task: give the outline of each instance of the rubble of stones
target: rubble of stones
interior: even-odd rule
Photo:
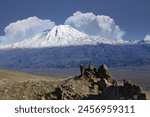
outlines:
[[[72,99],[76,100],[80,99],[81,100],[146,100],[146,95],[140,86],[137,85],[128,80],[123,80],[123,82],[124,83],[120,84],[114,79],[113,78],[108,68],[105,64],[102,64],[97,70],[93,65],[89,65],[89,67],[85,69],[84,68],[84,73],[80,75],[75,77],[76,78],[66,80],[66,81],[54,90],[53,92],[45,94],[43,97],[45,99],[68,100],[72,100]]]

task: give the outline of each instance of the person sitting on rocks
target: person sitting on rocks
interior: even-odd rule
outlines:
[[[83,75],[83,73],[84,69],[83,64],[80,64],[80,74]]]

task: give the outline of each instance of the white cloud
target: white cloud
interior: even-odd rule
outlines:
[[[11,23],[6,27],[5,28],[5,34],[4,36],[0,36],[0,41],[1,39],[2,44],[8,44],[12,43],[11,44],[16,42],[21,41],[24,39],[33,37],[34,35],[43,31],[47,29],[52,29],[55,25],[55,23],[50,20],[44,20],[40,19],[37,17],[29,17],[29,18],[21,20],[19,20],[15,22]]]
[[[91,13],[82,13],[79,11],[77,11],[77,12],[73,14],[74,15],[66,19],[65,24],[69,25],[80,31],[92,36],[100,36],[109,39],[122,39],[123,35],[124,35],[124,31],[121,30],[118,25],[116,25],[114,20],[108,16],[101,15],[97,15],[97,16],[90,12]],[[34,36],[38,33],[40,33],[44,31],[44,30],[51,29],[55,26],[55,23],[48,19],[46,20],[40,19],[37,17],[29,17],[29,18],[21,20],[11,23],[7,26],[5,28],[5,34],[4,36],[0,36],[0,42],[2,42],[1,45],[10,44],[12,44],[16,42],[22,41],[22,40],[30,38]]]
[[[114,20],[108,16],[101,15],[97,15],[97,16],[92,13],[93,12],[87,13],[83,13],[79,11],[77,11],[77,12],[72,15],[74,16],[69,17],[65,22],[66,25],[69,25],[75,28],[80,31],[92,36],[99,36],[104,37],[108,39],[122,39],[123,36],[125,32],[120,29],[118,25],[116,25]]]
[[[144,39],[144,41],[150,41],[150,35],[146,35]]]

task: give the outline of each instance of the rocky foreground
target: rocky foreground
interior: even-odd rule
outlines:
[[[146,95],[143,91],[141,87],[135,84],[128,80],[124,80],[122,85],[115,80],[113,78],[111,75],[107,66],[103,64],[103,66],[102,64],[98,70],[98,72],[94,66],[90,65],[89,68],[85,69],[84,74],[79,76],[74,77],[76,78],[66,80],[66,81],[59,86],[52,92],[45,94],[42,97],[42,99],[57,99],[62,100],[77,99],[95,100],[95,99],[98,100],[144,100],[146,99]]]
[[[25,80],[22,80],[22,76],[18,72],[17,76],[16,74],[12,77],[21,77],[18,79],[13,80],[10,77],[7,81],[4,77],[4,73],[0,71],[0,99],[29,99],[50,100],[101,100],[144,100],[146,99],[146,95],[140,86],[137,85],[128,80],[123,80],[123,82],[122,83],[115,80],[111,75],[109,70],[107,66],[103,64],[97,70],[94,66],[90,65],[89,66],[88,68],[84,69],[84,71],[82,75],[76,76],[73,78],[63,79],[59,80],[47,78],[42,78],[31,75],[24,74],[23,77],[28,77],[28,79],[23,78]]]

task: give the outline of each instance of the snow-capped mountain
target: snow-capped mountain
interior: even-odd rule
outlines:
[[[77,45],[84,45],[93,43],[93,40],[90,38],[85,34],[75,29],[68,25],[58,25],[60,26],[56,26],[51,30],[50,31],[48,30],[34,36],[34,37],[27,39],[24,40],[20,42],[16,42],[16,43],[3,46],[3,47],[8,48],[6,47],[10,48],[12,47],[13,48],[33,48],[50,47],[62,46]]]
[[[131,41],[117,40],[109,40],[104,38],[98,37],[91,37],[67,25],[60,25],[53,28],[54,29],[43,31],[45,32],[40,33],[29,39],[24,40],[13,44],[0,46],[0,68],[15,69],[36,69],[55,68],[76,67],[80,64],[87,64],[92,63],[98,65],[104,63],[110,66],[115,67],[120,67],[150,65],[150,44],[147,44],[147,40],[142,43],[138,41],[134,41],[130,42]]]
[[[57,25],[59,26],[55,26],[52,30],[48,30],[38,34],[31,38],[27,39],[25,39],[22,41],[17,42],[13,44],[6,45],[0,46],[0,48],[38,48],[49,47],[53,47],[64,46],[62,47],[69,46],[88,45],[94,45],[103,43],[104,44],[128,44],[128,41],[118,40],[110,40],[100,37],[95,37],[89,36],[75,29],[68,25]]]

